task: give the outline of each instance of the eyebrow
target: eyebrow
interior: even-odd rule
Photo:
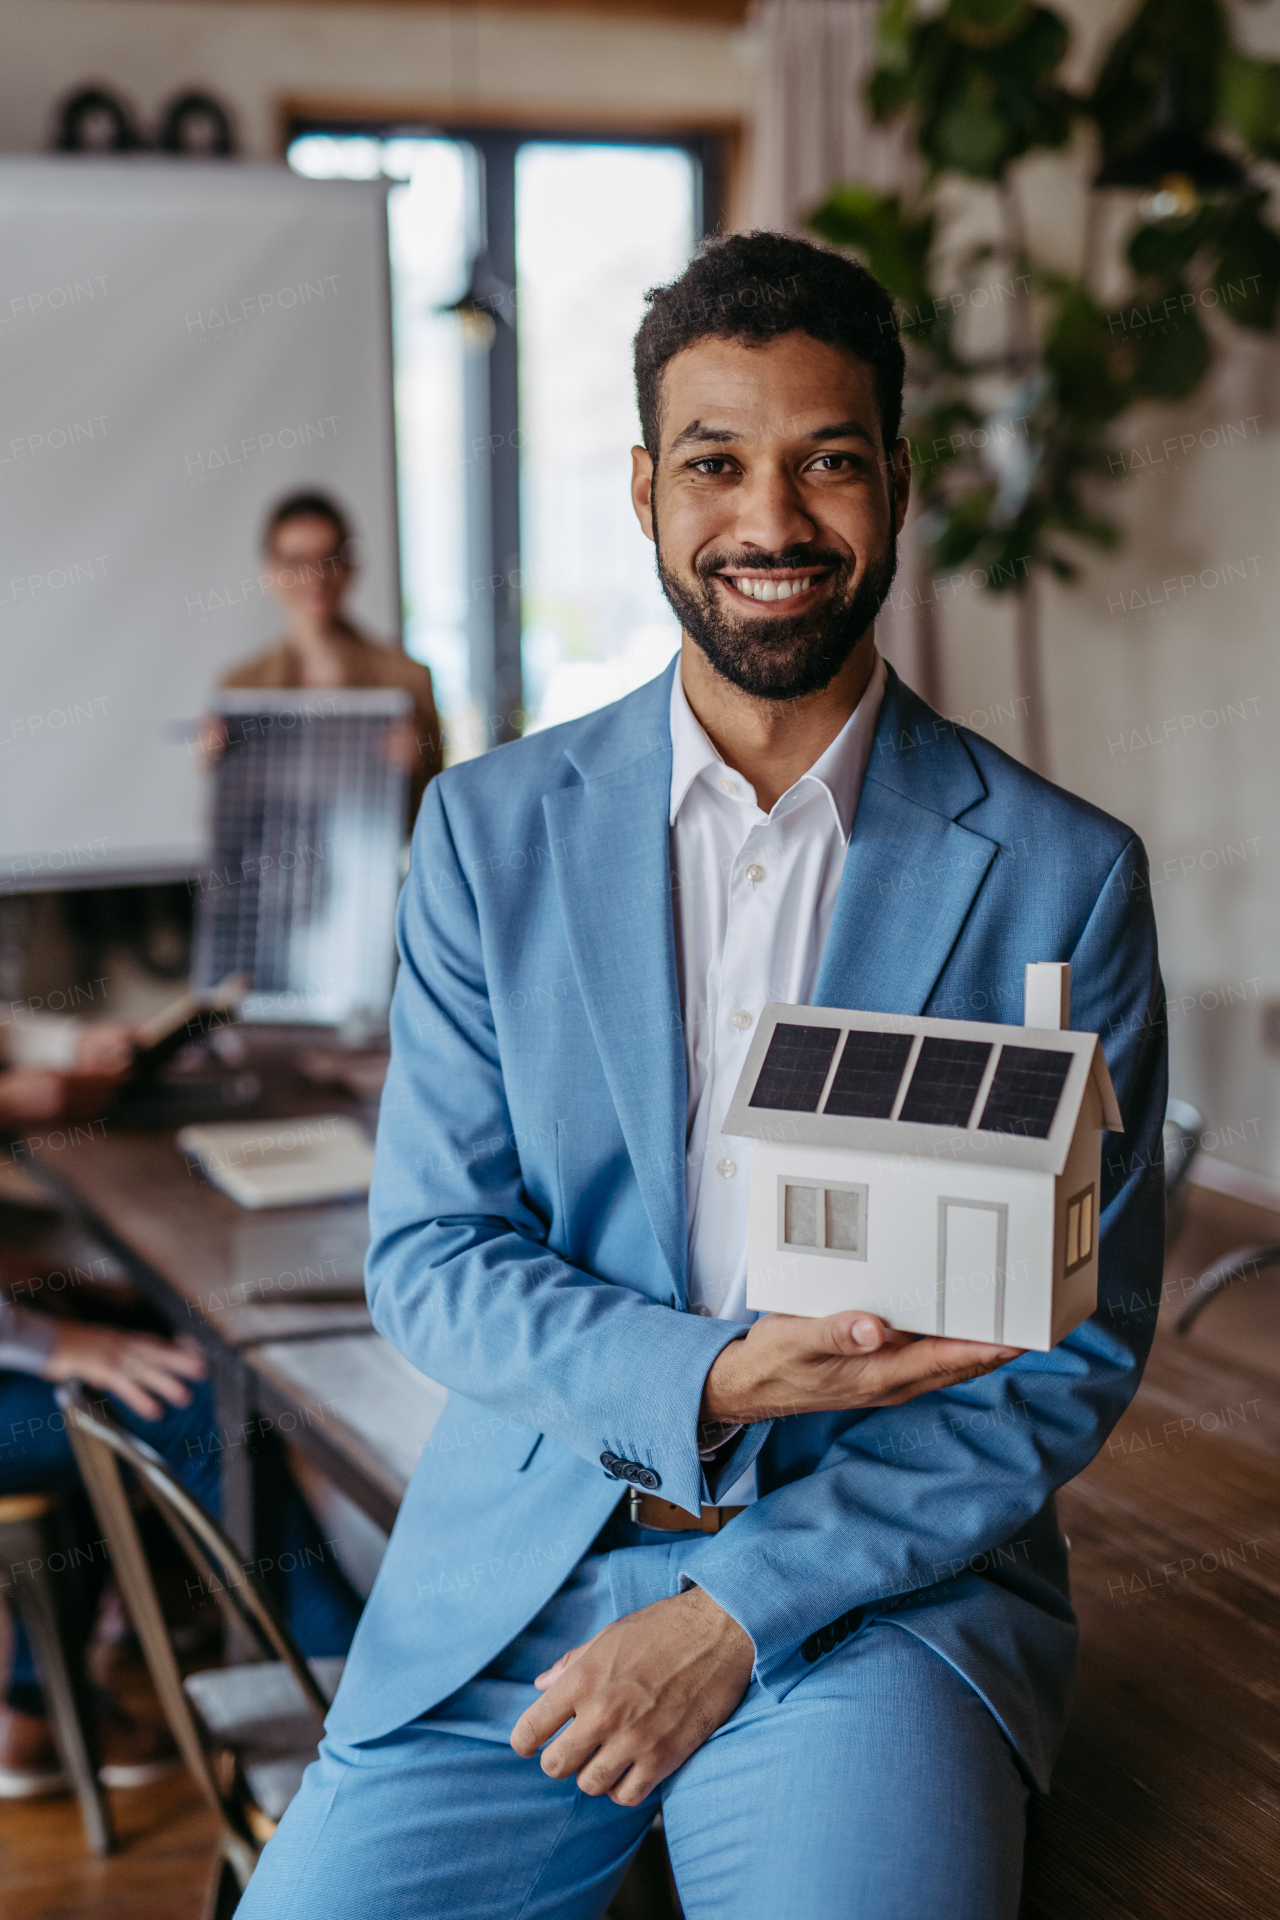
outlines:
[[[743,435],[728,428],[710,426],[695,418],[672,442],[669,451],[673,453],[685,446],[731,444],[741,439]],[[860,422],[855,419],[829,424],[816,429],[806,437],[812,441],[825,442],[843,439],[857,438],[872,446],[877,444],[875,436]]]

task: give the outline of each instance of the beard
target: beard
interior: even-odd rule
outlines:
[[[822,690],[836,676],[875,619],[889,593],[897,567],[896,531],[892,531],[887,553],[867,565],[860,579],[854,580],[856,563],[838,552],[813,548],[777,553],[714,551],[701,555],[696,565],[697,586],[676,576],[665,564],[654,518],[657,570],[666,597],[685,631],[719,674],[748,695],[764,700],[793,701]],[[748,569],[780,568],[829,572],[830,588],[816,607],[789,617],[736,618],[722,607],[712,578],[721,569],[736,566]]]

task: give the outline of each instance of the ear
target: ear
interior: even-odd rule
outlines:
[[[642,445],[632,447],[632,468],[631,495],[635,511],[643,532],[650,541],[654,541],[653,516],[653,488],[654,470],[652,457]]]

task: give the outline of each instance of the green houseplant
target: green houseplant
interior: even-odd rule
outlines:
[[[1140,400],[1185,401],[1197,390],[1217,352],[1211,310],[1241,329],[1274,333],[1280,304],[1280,236],[1268,221],[1268,192],[1249,172],[1252,159],[1280,159],[1280,64],[1254,59],[1234,46],[1223,0],[1143,0],[1106,52],[1091,93],[1071,93],[1060,76],[1070,32],[1060,14],[1027,0],[950,0],[942,9],[913,0],[886,0],[878,21],[878,62],[867,93],[876,120],[906,122],[921,159],[922,187],[912,200],[842,184],[810,216],[814,231],[861,256],[896,298],[908,354],[910,393],[907,423],[928,560],[940,574],[964,566],[993,594],[1013,594],[1029,759],[1044,766],[1043,706],[1038,686],[1038,581],[1045,571],[1063,581],[1077,578],[1086,548],[1113,549],[1122,537],[1099,483],[1118,477],[1115,431],[1122,416]],[[1140,197],[1125,249],[1127,297],[1109,306],[1094,292],[1098,262],[1086,259],[1077,275],[1054,271],[1037,259],[1023,220],[1016,164],[1032,153],[1064,148],[1082,124],[1093,127],[1102,165],[1094,189],[1127,189]],[[951,244],[954,198],[944,190],[957,176],[995,190],[1000,233],[977,246]]]

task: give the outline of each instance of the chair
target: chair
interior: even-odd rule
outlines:
[[[1280,1243],[1239,1246],[1216,1260],[1198,1279],[1175,1325],[1178,1334],[1186,1334],[1210,1301],[1240,1281],[1280,1265]],[[1164,1128],[1167,1211],[1167,1239],[1171,1241],[1180,1221],[1185,1198],[1184,1179],[1198,1149],[1204,1122],[1196,1109],[1180,1101],[1169,1100]]]
[[[1170,1245],[1177,1234],[1185,1209],[1187,1176],[1199,1150],[1204,1124],[1203,1116],[1193,1105],[1176,1099],[1168,1099],[1162,1130],[1166,1203],[1166,1246]]]
[[[57,1390],[80,1471],[105,1539],[117,1580],[176,1743],[190,1771],[220,1818],[221,1831],[203,1911],[204,1920],[229,1920],[252,1873],[261,1848],[270,1837],[314,1755],[344,1664],[343,1659],[304,1660],[251,1564],[245,1566],[234,1544],[178,1481],[157,1453],[116,1421],[101,1403],[90,1405],[79,1382]],[[183,1681],[145,1555],[121,1467],[130,1467],[213,1598],[245,1628],[264,1655],[264,1662],[204,1671]]]
[[[67,1499],[59,1493],[29,1493],[0,1497],[0,1563],[7,1575],[5,1590],[26,1626],[52,1715],[59,1755],[77,1793],[88,1845],[93,1852],[106,1855],[115,1846],[111,1817],[98,1780],[98,1755],[90,1692],[83,1662],[82,1626],[69,1604],[67,1581],[58,1577],[76,1562],[66,1525]]]

